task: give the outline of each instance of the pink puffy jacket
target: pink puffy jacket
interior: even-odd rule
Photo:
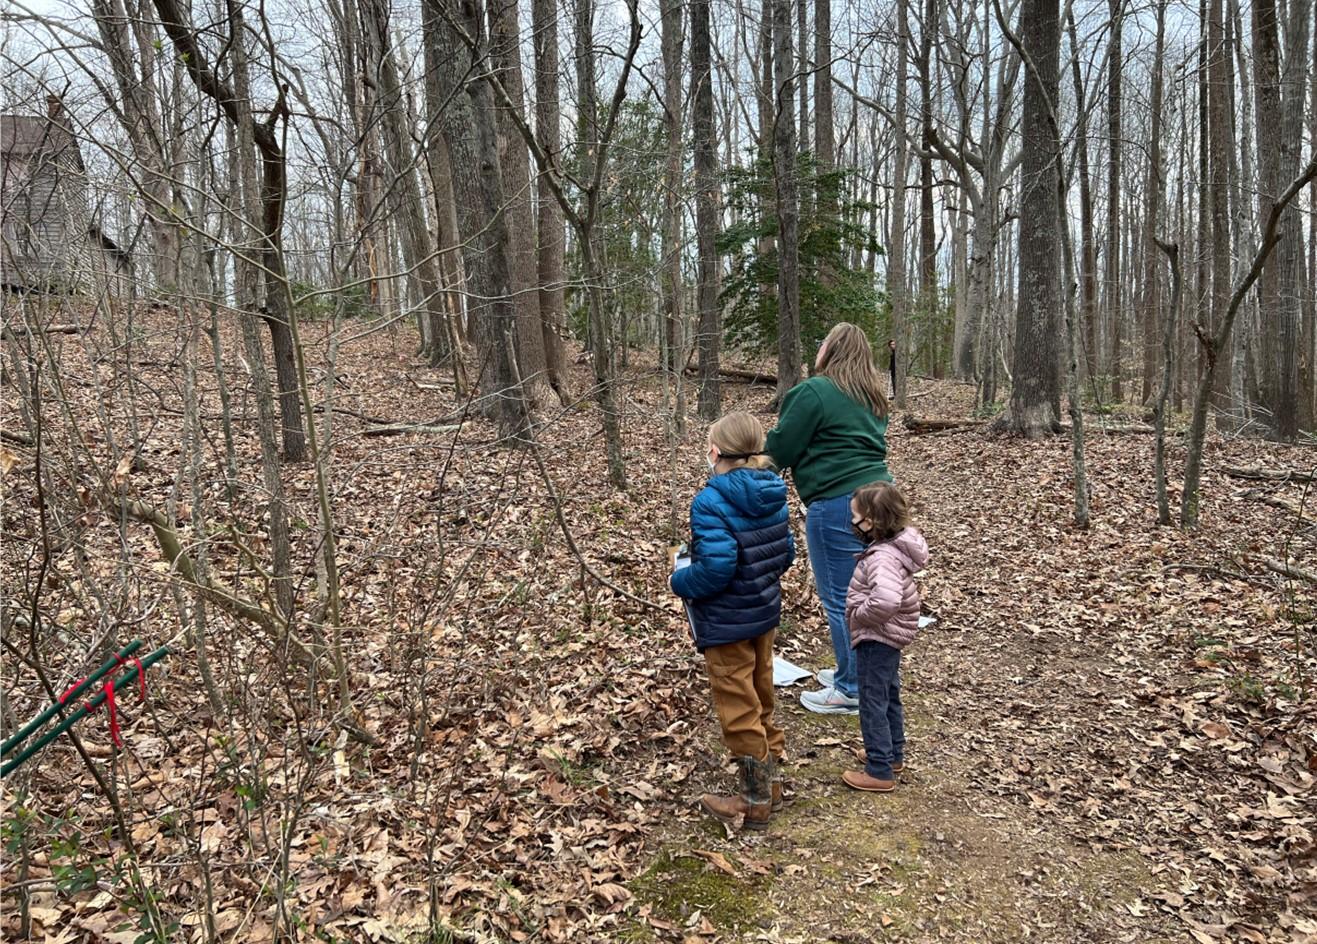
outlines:
[[[920,596],[912,575],[927,565],[928,549],[924,537],[914,527],[907,527],[891,539],[870,545],[859,557],[847,594],[846,615],[853,648],[863,641],[878,641],[900,650],[909,645],[916,636],[921,605]]]

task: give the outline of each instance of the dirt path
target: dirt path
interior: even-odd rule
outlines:
[[[1041,941],[1308,940],[1311,901],[1303,898],[1302,861],[1269,844],[1289,832],[1291,849],[1311,848],[1312,777],[1305,768],[1313,749],[1293,724],[1281,725],[1224,659],[1203,666],[1204,616],[1222,652],[1264,648],[1266,596],[1235,593],[1226,609],[1219,584],[1166,574],[1162,560],[1215,554],[1210,539],[1191,544],[1174,531],[1152,528],[1142,440],[1100,441],[1090,449],[1098,524],[1088,535],[1069,530],[1064,443],[1028,445],[967,436],[919,440],[896,435],[895,474],[913,497],[934,558],[924,585],[927,606],[941,618],[909,651],[904,670],[910,771],[894,796],[857,796],[837,779],[860,745],[856,719],[812,716],[796,703],[800,687],[782,691],[796,799],[764,836],[732,835],[690,810],[673,821],[652,867],[631,885],[643,904],[636,938],[856,942],[876,940]],[[816,669],[831,662],[812,600],[793,608],[804,624],[784,626],[782,649],[789,658]],[[725,789],[731,778],[707,766],[688,790]]]

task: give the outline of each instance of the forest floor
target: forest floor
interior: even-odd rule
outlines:
[[[148,528],[90,508],[56,533],[39,605],[49,627],[36,652],[60,688],[87,671],[90,642],[108,629],[176,650],[152,675],[147,711],[120,695],[125,751],[111,751],[103,717],[80,723],[85,745],[116,789],[137,857],[131,860],[103,794],[66,740],[4,782],[3,932],[20,940],[18,901],[26,892],[31,940],[134,942],[158,913],[175,940],[861,942],[877,940],[1317,942],[1316,589],[1268,571],[1265,558],[1317,562],[1310,485],[1231,479],[1226,467],[1314,468],[1313,449],[1211,436],[1199,531],[1155,527],[1151,435],[1090,431],[1091,530],[1072,527],[1069,439],[1025,443],[974,429],[918,437],[892,423],[889,464],[932,548],[923,597],[938,621],[909,649],[902,676],[909,723],[909,772],[892,796],[854,795],[838,781],[860,744],[855,719],[809,715],[781,688],[794,799],[765,834],[732,833],[696,813],[698,793],[730,785],[701,667],[666,585],[665,552],[704,476],[701,424],[669,450],[660,378],[641,354],[622,381],[630,489],[608,488],[597,410],[588,402],[544,411],[537,439],[567,524],[591,568],[646,606],[587,577],[569,550],[532,451],[504,449],[486,421],[462,416],[456,432],[370,437],[368,417],[443,425],[463,411],[443,373],[417,365],[410,332],[383,330],[342,346],[336,376],[331,492],[343,571],[343,632],[357,719],[379,743],[359,744],[336,723],[334,683],[294,666],[255,631],[211,607],[206,651],[226,709],[217,714],[200,685],[195,608],[173,585]],[[181,432],[186,332],[165,312],[151,312],[131,331],[51,338],[63,385],[59,411],[47,404],[44,461],[60,486],[51,503],[83,496],[79,482],[99,480],[176,515],[183,537],[193,526]],[[225,494],[220,410],[207,342],[195,352],[207,438],[201,473],[212,570],[234,592],[260,597],[261,519],[252,405],[237,360],[237,331],[224,329],[240,480],[235,500]],[[29,608],[40,551],[31,447],[4,446],[4,596]],[[826,629],[802,558],[787,576],[780,654],[814,670],[829,664]],[[314,639],[316,514],[311,467],[286,468],[302,602],[293,631]],[[972,387],[920,380],[911,405],[921,417],[968,417]],[[6,656],[4,688],[12,713],[26,719],[47,702],[30,667]],[[724,407],[765,411],[772,390],[728,383]],[[323,396],[325,327],[305,325],[317,399]],[[19,430],[16,387],[4,387],[3,428]],[[5,640],[30,660],[30,637],[6,617]],[[146,443],[134,462],[114,451],[133,427]],[[1177,436],[1168,446],[1173,483],[1185,458]]]

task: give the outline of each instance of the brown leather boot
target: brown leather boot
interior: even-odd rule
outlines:
[[[785,758],[772,758],[771,787],[771,812],[776,813],[783,809],[784,803]]]
[[[708,813],[728,825],[735,825],[738,818],[742,819],[743,827],[749,829],[763,829],[767,827],[772,810],[771,760],[760,760],[747,756],[738,758],[741,791],[739,795],[729,796],[704,795],[701,799],[701,807]]]

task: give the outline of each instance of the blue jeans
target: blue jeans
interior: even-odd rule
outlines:
[[[865,548],[851,527],[850,495],[815,500],[807,507],[806,534],[809,559],[817,592],[826,614],[837,667],[833,686],[849,697],[857,697],[858,687],[855,663],[845,613],[847,590],[856,565],[856,558]]]
[[[866,772],[873,777],[886,780],[893,779],[892,764],[903,763],[905,742],[903,710],[900,698],[900,682],[899,675],[901,651],[882,642],[866,641],[860,643],[855,649],[859,678],[859,715],[866,756]]]

